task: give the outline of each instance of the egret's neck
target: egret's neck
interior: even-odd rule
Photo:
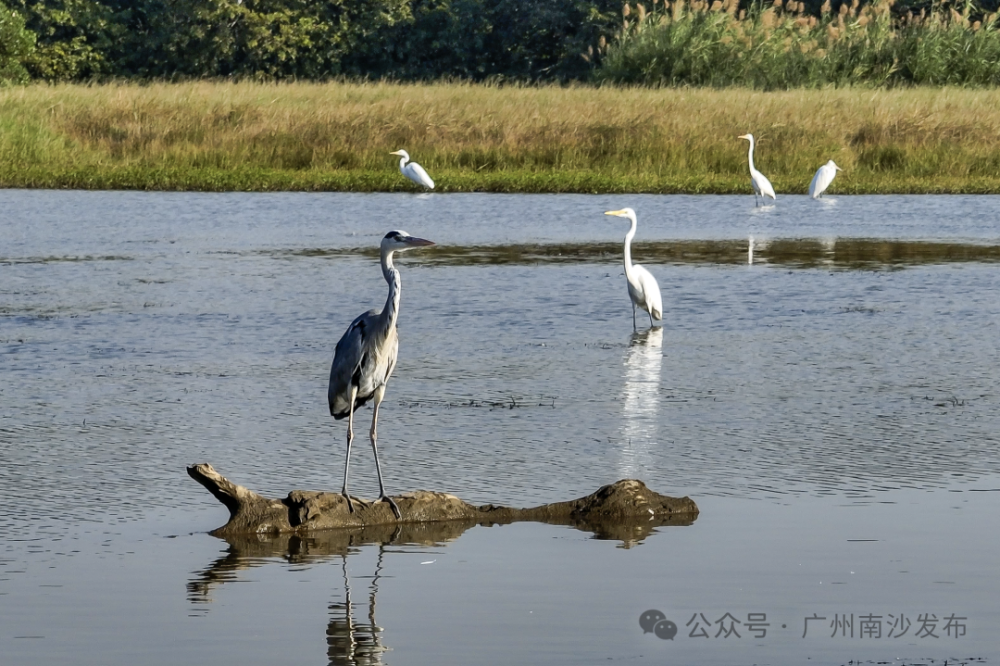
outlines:
[[[624,265],[626,276],[631,278],[632,274],[631,244],[637,229],[637,222],[635,218],[631,218],[631,224],[630,229],[627,233],[624,240]]]
[[[754,164],[753,154],[754,152],[754,139],[750,137],[749,142],[749,148],[748,152],[749,166],[752,171],[755,167]]]
[[[399,166],[400,171],[403,172],[407,162],[409,161],[409,157],[401,157],[400,161]],[[391,265],[391,255],[390,257],[390,267]]]
[[[392,327],[396,322],[400,300],[401,287],[401,283],[399,271],[393,266],[393,251],[383,249],[381,253],[381,264],[383,275],[389,286],[389,290],[385,307],[384,307],[380,316],[383,321],[386,330]]]

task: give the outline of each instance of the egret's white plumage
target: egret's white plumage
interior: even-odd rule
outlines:
[[[353,412],[370,400],[374,400],[370,439],[375,459],[380,491],[379,501],[387,501],[398,519],[400,515],[397,505],[385,494],[377,451],[377,436],[376,429],[379,406],[383,399],[386,384],[395,367],[398,351],[398,341],[396,326],[401,290],[400,274],[393,264],[393,253],[435,244],[430,241],[412,236],[404,231],[390,231],[381,242],[381,266],[383,275],[390,287],[385,307],[380,311],[373,309],[359,316],[353,321],[337,344],[330,374],[328,400],[331,415],[338,420],[348,416],[347,453],[342,493],[347,500],[349,510],[353,512],[353,506],[347,488],[350,453],[353,439]]]
[[[425,170],[417,162],[409,162],[410,158],[406,150],[399,150],[390,154],[402,157],[401,158],[399,167],[402,174],[411,181],[427,189],[434,189],[434,183]]]
[[[765,196],[769,197],[773,200],[776,200],[774,189],[768,179],[759,171],[755,168],[753,155],[754,151],[755,141],[752,134],[747,134],[737,137],[740,139],[745,139],[749,140],[749,147],[748,156],[752,187],[755,195],[755,207],[757,204],[757,197],[759,194],[762,200]]]
[[[624,238],[624,264],[629,294],[633,307],[633,325],[635,329],[635,309],[637,305],[650,315],[650,326],[654,325],[653,319],[662,320],[662,303],[660,290],[657,282],[650,272],[640,265],[631,263],[631,243],[637,228],[637,218],[634,210],[629,207],[619,210],[607,212],[604,214],[627,218],[631,223],[630,229]]]
[[[831,160],[817,170],[810,184],[809,191],[809,196],[815,199],[820,197],[830,185],[836,176],[836,172],[842,170],[840,167],[835,164],[833,160]]]

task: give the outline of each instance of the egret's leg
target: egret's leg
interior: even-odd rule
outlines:
[[[384,395],[384,386],[375,390],[374,399],[373,416],[370,434],[371,443],[375,460],[380,490],[380,496],[378,500],[388,502],[392,510],[397,519],[401,518],[400,510],[394,501],[386,495],[383,483],[377,449],[377,419],[379,407]]]
[[[633,315],[633,327],[635,333],[637,330],[635,310],[635,304],[633,301],[632,305]]]
[[[651,310],[649,311],[648,311],[650,322],[650,328],[654,327],[653,326],[653,319],[651,314]]]
[[[346,499],[349,510],[352,514],[354,510],[347,488],[350,455],[353,438],[353,420],[354,406],[357,393],[357,387],[352,385],[350,390],[348,431],[347,438],[347,452],[345,464],[344,481],[342,489],[342,494]]]

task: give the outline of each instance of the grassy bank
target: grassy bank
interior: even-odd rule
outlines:
[[[315,84],[264,85],[202,82],[187,84],[80,86],[36,86],[0,89],[0,185],[7,187],[196,190],[330,190],[385,191],[413,189],[399,174],[391,151],[403,147],[433,175],[441,191],[562,192],[749,192],[745,143],[735,137],[750,130],[759,138],[755,162],[781,193],[804,193],[815,169],[831,157],[845,169],[830,191],[846,193],[929,192],[1000,192],[1000,91],[952,89],[871,90],[835,89],[761,93],[735,89],[501,88],[463,85]]]

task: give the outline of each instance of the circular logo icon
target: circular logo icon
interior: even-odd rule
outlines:
[[[664,619],[656,624],[654,628],[654,633],[658,638],[666,640],[672,640],[676,635],[678,630],[676,625],[672,621]]]
[[[650,609],[640,615],[639,623],[644,633],[648,633],[653,632],[657,624],[667,618],[660,610]]]

